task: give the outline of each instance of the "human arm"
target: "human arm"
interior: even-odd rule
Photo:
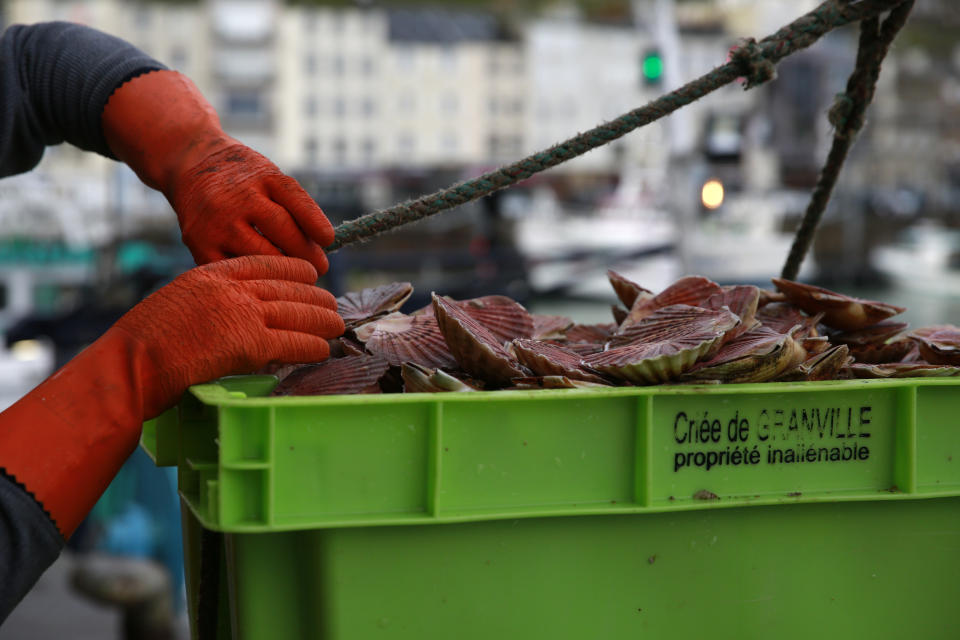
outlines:
[[[68,23],[44,23],[35,25],[10,27],[0,39],[0,176],[27,171],[38,163],[45,147],[65,141],[127,163],[146,184],[163,192],[177,214],[184,240],[198,264],[244,255],[288,255],[308,260],[322,275],[329,267],[322,248],[333,241],[334,230],[319,207],[294,179],[284,174],[273,162],[224,133],[215,111],[188,77],[168,69],[126,42],[90,28]]]
[[[113,157],[102,132],[101,115],[105,104],[115,88],[137,75],[167,68],[123,40],[81,25],[64,22],[51,22],[34,25],[14,25],[5,30],[0,38],[0,177],[28,171],[38,164],[47,146],[68,142],[82,149]]]
[[[270,362],[315,362],[329,356],[328,339],[342,334],[344,327],[331,294],[312,285],[318,274],[308,262],[288,257],[248,256],[192,269],[141,302],[109,329],[104,335],[30,393],[0,415],[0,470],[25,488],[46,511],[64,539],[69,537],[138,443],[141,423],[173,405],[189,385],[234,373],[250,372]],[[15,604],[0,601],[0,614]]]

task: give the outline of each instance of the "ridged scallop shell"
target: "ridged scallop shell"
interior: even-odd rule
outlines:
[[[734,286],[722,287],[721,293],[715,294],[709,298],[700,306],[704,308],[718,310],[726,307],[740,318],[741,324],[727,335],[726,339],[731,340],[741,334],[751,330],[755,325],[755,316],[757,311],[760,291],[758,287],[751,285],[738,285]]]
[[[684,305],[672,305],[661,309],[631,328],[635,333],[634,340],[630,343],[596,354],[585,356],[583,360],[587,366],[609,376],[639,384],[652,384],[674,380],[693,367],[698,360],[710,356],[720,345],[724,334],[739,323],[739,319],[727,310],[715,311]]]
[[[822,322],[830,327],[850,331],[864,328],[903,312],[905,308],[880,302],[850,297],[819,287],[780,278],[773,278],[773,283],[786,296],[788,300],[810,314],[823,313]]]
[[[611,311],[616,325],[620,325],[627,318],[629,311],[623,308],[616,305],[611,305]]]
[[[448,301],[462,308],[478,321],[502,342],[507,342],[515,338],[529,338],[533,336],[534,328],[534,320],[531,314],[521,305],[508,297],[499,295],[492,295],[459,301],[444,297]],[[433,304],[417,311],[412,315],[435,315]]]
[[[404,384],[404,391],[408,393],[421,392],[469,392],[478,390],[467,383],[439,369],[436,370],[413,363],[403,363],[401,370],[401,374]]]
[[[786,302],[786,296],[780,292],[761,288],[758,303],[758,309],[772,303]]]
[[[628,310],[635,304],[638,298],[648,299],[654,297],[653,292],[643,287],[622,275],[612,270],[607,270],[607,277],[618,298]]]
[[[853,346],[882,344],[903,331],[910,325],[906,322],[887,320],[862,329],[851,331],[839,331],[830,333],[830,340],[835,343]]]
[[[930,364],[947,365],[960,365],[960,329],[952,325],[939,325],[935,326],[919,328],[906,335],[916,342],[919,348],[920,355]]]
[[[399,309],[413,292],[413,286],[408,282],[395,282],[388,284],[347,293],[337,299],[339,314],[343,319],[347,329],[355,327]]]
[[[533,336],[534,326],[533,318],[523,306],[508,297],[492,295],[468,300],[460,301],[459,306],[486,328],[503,343],[516,338],[529,338]]]
[[[327,341],[330,347],[330,358],[338,358],[350,355],[364,355],[363,345],[346,336],[341,337]]]
[[[678,305],[700,306],[712,296],[722,292],[721,287],[716,283],[701,276],[687,276],[680,279],[656,295],[651,298],[638,297],[632,306],[627,317],[620,326],[621,330],[630,325],[638,322],[650,315],[658,309],[669,306]]]
[[[776,379],[783,381],[815,381],[836,379],[844,369],[851,364],[848,345],[837,345],[825,351],[809,358],[794,369]]]
[[[571,379],[563,376],[553,375],[548,376],[517,378],[512,379],[514,389],[520,390],[539,389],[559,389],[588,388],[607,387],[612,386],[608,383],[597,383],[576,379]]]
[[[904,337],[887,343],[850,346],[850,353],[857,362],[868,364],[880,364],[904,362],[912,351],[916,351],[919,357],[919,350],[916,343]]]
[[[568,342],[564,341],[550,341],[550,343],[563,348],[582,357],[582,356],[600,352],[605,350],[605,343]]]
[[[765,326],[779,333],[787,334],[792,332],[795,339],[802,339],[808,337],[814,337],[818,335],[816,327],[822,315],[808,316],[798,307],[790,303],[782,302],[774,302],[759,308],[754,317]],[[799,326],[798,332],[793,330]]]
[[[454,368],[457,363],[449,349],[435,318],[427,315],[409,316],[398,312],[394,312],[382,318],[366,324],[355,330],[357,339],[364,343],[367,350],[386,359],[391,365],[399,366],[406,362],[412,362],[429,368]]]
[[[679,342],[687,346],[691,345],[682,342],[692,335],[695,342],[699,342],[704,334],[713,334],[721,341],[729,331],[740,324],[739,318],[726,309],[712,310],[681,304],[659,308],[650,316],[633,325],[621,329],[611,337],[607,344],[608,350],[638,342],[644,343],[663,342]]]
[[[602,377],[585,369],[582,364],[582,357],[578,354],[567,350],[562,347],[535,340],[519,339],[512,342],[513,348],[519,362],[528,368],[538,376],[560,376],[597,383],[606,383]]]
[[[463,370],[471,375],[494,384],[505,384],[515,377],[524,377],[529,374],[520,364],[516,362],[504,348],[501,341],[476,318],[460,305],[454,302],[433,294],[434,312],[440,329],[451,352]]]
[[[533,331],[531,337],[540,340],[564,339],[567,330],[574,325],[573,320],[565,316],[553,315],[531,314],[533,322]]]
[[[713,357],[696,365],[682,377],[686,381],[704,381],[715,380],[727,383],[763,382],[774,379],[795,368],[805,360],[806,352],[789,335],[781,334],[763,326],[745,333],[723,345]]]
[[[904,363],[871,364],[855,363],[845,369],[855,378],[895,378],[918,377],[950,377],[960,375],[960,367],[938,364]]]
[[[615,324],[605,323],[587,325],[581,324],[576,324],[569,328],[565,335],[566,340],[571,343],[581,343],[598,344],[605,343],[611,336],[616,327]]]
[[[331,395],[365,393],[379,393],[378,381],[388,371],[389,363],[381,357],[370,355],[359,355],[327,360],[321,363],[305,365],[290,373],[273,391],[271,395],[280,396]]]
[[[808,355],[808,357],[813,355],[820,354],[830,349],[832,345],[827,336],[813,336],[800,339],[798,341]],[[800,331],[794,331],[791,335],[798,333]]]

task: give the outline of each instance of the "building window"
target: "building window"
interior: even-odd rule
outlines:
[[[332,63],[332,68],[334,75],[340,76],[344,75],[346,68],[345,60],[342,56],[338,55],[333,58]]]
[[[374,63],[371,57],[364,57],[361,62],[361,71],[364,76],[369,76],[373,75],[374,71]]]
[[[227,98],[226,110],[228,115],[243,117],[260,117],[263,113],[263,106],[260,94],[252,91],[235,90],[228,93]]]
[[[309,53],[305,56],[304,63],[304,70],[307,75],[314,75],[317,70],[317,61],[316,57],[313,53]]]
[[[366,138],[362,144],[362,151],[365,164],[369,165],[373,163],[376,148],[376,144],[375,140],[371,138]]]
[[[335,139],[333,144],[335,159],[338,164],[342,164],[345,162],[346,158],[347,145],[345,140],[341,138]]]
[[[304,142],[304,151],[306,158],[306,162],[311,165],[317,164],[318,154],[318,143],[315,137],[308,137]]]
[[[364,98],[361,104],[361,110],[363,115],[368,118],[373,116],[375,112],[375,104],[373,98],[369,97]]]
[[[398,100],[398,110],[404,114],[410,114],[416,109],[416,100],[414,94],[408,92],[401,95]]]
[[[398,140],[398,151],[401,157],[405,159],[413,154],[415,150],[415,140],[413,135],[408,133],[399,135]]]
[[[488,111],[491,116],[495,116],[498,114],[499,108],[498,110],[499,104],[497,97],[491,97],[488,101]]]
[[[447,115],[452,115],[456,114],[458,107],[458,99],[456,94],[452,93],[447,93],[441,99],[441,112]]]
[[[304,114],[308,117],[312,117],[316,116],[317,112],[317,101],[316,97],[312,96],[307,96],[304,102]]]
[[[449,153],[456,153],[458,146],[458,139],[456,133],[448,131],[441,136],[440,144],[444,152]]]
[[[340,117],[344,117],[346,114],[346,108],[345,99],[341,97],[338,97],[333,99],[333,112],[335,116]]]
[[[303,21],[303,28],[305,33],[311,34],[316,30],[317,16],[316,10],[308,10],[304,12]]]

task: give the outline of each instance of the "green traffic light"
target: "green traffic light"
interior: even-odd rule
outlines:
[[[644,57],[642,64],[642,70],[644,77],[648,80],[659,80],[663,73],[663,59],[657,54],[649,54]]]

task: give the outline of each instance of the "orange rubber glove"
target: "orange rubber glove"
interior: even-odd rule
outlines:
[[[142,423],[174,405],[188,386],[229,374],[249,372],[271,362],[315,362],[329,356],[328,340],[344,332],[333,295],[312,285],[318,274],[308,262],[288,257],[249,256],[200,267],[185,273],[138,304],[89,347],[0,416],[0,467],[28,490],[46,510],[64,537],[68,538],[95,503],[138,442]]]
[[[334,240],[334,229],[321,210],[294,179],[282,173],[271,161],[229,136],[222,130],[217,113],[188,78],[177,72],[162,70],[141,75],[120,86],[107,101],[101,120],[107,143],[117,158],[129,165],[145,184],[163,192],[177,214],[184,242],[199,265],[241,255],[286,255],[304,258],[322,275],[329,266],[322,248]]]

